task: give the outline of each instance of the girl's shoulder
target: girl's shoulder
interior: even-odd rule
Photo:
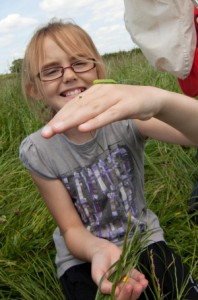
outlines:
[[[39,175],[46,178],[54,178],[54,174],[51,170],[53,169],[51,165],[53,154],[57,152],[57,149],[61,148],[61,146],[60,135],[56,135],[50,139],[46,139],[42,137],[41,133],[41,129],[39,129],[39,130],[31,134],[24,139],[21,143],[19,149],[19,158],[24,166],[31,171],[35,172]]]
[[[55,135],[49,139],[44,138],[41,134],[41,132],[42,128],[36,131],[37,132],[32,133],[22,140],[21,144],[20,145],[20,149],[25,149],[27,150],[34,146],[35,148],[40,149],[41,152],[43,148],[45,152],[45,149],[54,146],[52,145],[56,145],[57,147],[57,143],[60,143],[61,139],[60,134]]]

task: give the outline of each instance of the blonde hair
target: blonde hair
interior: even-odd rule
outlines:
[[[44,58],[43,44],[46,37],[50,37],[57,45],[69,55],[77,58],[81,55],[85,55],[85,57],[94,59],[96,63],[96,68],[99,79],[106,78],[106,73],[105,68],[103,60],[101,56],[97,50],[90,36],[79,26],[71,22],[63,22],[62,20],[58,20],[52,19],[47,25],[42,27],[37,30],[31,39],[26,49],[25,55],[23,60],[22,73],[22,87],[23,93],[26,99],[34,98],[34,94],[38,94],[44,98],[43,90],[42,89],[42,85],[37,75],[40,71]]]

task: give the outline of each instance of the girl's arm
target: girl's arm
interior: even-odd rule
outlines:
[[[63,132],[70,128],[78,126],[79,130],[83,132],[87,132],[103,126],[112,122],[125,119],[137,119],[143,122],[154,118],[160,122],[152,121],[143,123],[137,122],[143,135],[147,136],[156,137],[161,140],[169,141],[168,135],[164,135],[160,127],[162,126],[165,131],[169,132],[176,143],[183,143],[192,145],[198,145],[198,137],[197,133],[198,125],[198,103],[196,100],[181,94],[174,93],[153,87],[143,86],[136,86],[113,84],[99,84],[92,87],[81,94],[81,98],[77,97],[65,105],[48,124],[42,131],[42,135],[47,138],[59,132]],[[159,129],[154,127],[159,123]],[[165,123],[163,126],[161,122]],[[168,127],[165,126],[167,123]]]
[[[100,239],[96,237],[86,230],[80,218],[68,193],[66,189],[62,183],[59,179],[52,180],[48,180],[31,173],[34,182],[39,190],[39,191],[55,221],[59,227],[62,234],[64,238],[68,248],[74,256],[82,260],[91,262],[94,252],[98,251],[98,247],[107,246],[108,242],[106,240]]]
[[[69,250],[75,257],[85,261],[91,262],[92,266],[92,277],[96,284],[99,286],[101,279],[105,274],[107,278],[109,274],[108,272],[109,268],[119,259],[122,250],[112,243],[104,239],[96,237],[87,230],[82,223],[80,218],[66,189],[60,180],[50,180],[44,179],[32,173],[31,173],[33,180],[38,188],[49,210],[59,227]],[[142,274],[135,270],[134,275],[130,279],[128,284],[124,285],[124,288],[117,287],[116,291],[118,300],[133,300],[137,299],[146,287],[148,283],[143,274]],[[101,289],[102,293],[111,294],[112,283],[106,279],[102,282]]]

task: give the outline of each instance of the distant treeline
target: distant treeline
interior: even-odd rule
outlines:
[[[141,49],[139,48],[134,48],[128,51],[120,51],[111,53],[107,53],[101,56],[105,59],[106,59],[114,57],[121,56],[127,54],[125,55],[133,54],[137,54],[142,53]]]
[[[9,69],[10,71],[10,73],[6,74],[0,74],[0,80],[8,79],[13,78],[13,76],[20,74],[21,72],[22,67],[23,59],[20,58],[20,59],[13,60]],[[141,50],[138,48],[134,48],[134,49],[127,51],[120,51],[111,53],[107,53],[101,56],[105,59],[113,58],[125,55],[130,55],[134,54],[141,53]]]

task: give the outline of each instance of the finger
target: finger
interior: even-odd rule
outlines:
[[[110,275],[111,271],[107,269],[109,268],[108,267],[106,268],[105,266],[100,268],[95,268],[95,266],[92,262],[92,277],[94,281],[97,285],[102,293],[105,294],[110,294],[112,289],[112,284],[108,279],[108,278]]]
[[[88,118],[82,119],[83,113],[79,113],[83,111],[77,112],[82,108],[74,106],[73,110],[68,108],[66,103],[66,105],[54,116],[54,118],[47,123],[43,128],[41,132],[42,136],[46,138],[50,138],[51,137],[57,133],[62,133],[66,131],[71,128],[76,127],[81,123],[85,122]]]
[[[107,280],[104,280],[104,281],[101,286],[100,288],[102,293],[105,294],[110,294],[112,289],[112,283]]]
[[[119,113],[116,106],[114,107],[112,107],[106,111],[102,112],[99,114],[98,114],[84,123],[80,124],[78,127],[79,131],[84,132],[88,132],[102,127],[117,120],[118,120],[118,116],[120,120]]]
[[[131,278],[126,278],[128,279],[120,285],[120,292],[117,298],[119,300],[134,300],[138,299],[144,290],[145,288],[142,284]]]
[[[137,270],[138,269],[133,269],[129,271],[128,276],[128,277],[132,278],[137,281],[139,281],[145,278],[145,275]]]
[[[63,132],[73,127],[75,127],[91,119],[101,113],[105,110],[111,105],[112,105],[107,96],[105,98],[105,94],[100,92],[100,87],[93,87],[97,90],[94,93],[91,88],[88,90],[82,93],[67,103],[65,105],[46,125],[42,130],[42,137],[48,138],[57,133]]]
[[[148,281],[143,273],[140,272],[136,269],[131,270],[128,274],[129,278],[133,280],[138,283],[139,283],[139,285],[137,285],[137,293],[139,289],[139,286],[140,285],[142,288],[142,290],[145,290],[146,289],[148,285]],[[136,292],[136,285],[134,285],[135,289]]]
[[[104,294],[111,294],[112,286],[112,284],[109,280],[108,281],[105,277],[100,284],[99,287],[100,291]]]
[[[91,108],[92,115],[93,117],[88,120],[80,125],[78,127],[80,131],[85,132],[86,132],[97,129],[111,123],[119,120],[131,118],[132,116],[131,108],[130,111],[127,102],[120,101],[120,99],[118,98],[109,98],[109,97],[105,95],[99,99],[96,98],[91,105],[90,110]],[[132,118],[136,118],[135,114]]]

